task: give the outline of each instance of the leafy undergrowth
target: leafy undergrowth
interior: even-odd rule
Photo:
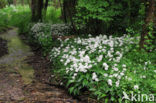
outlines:
[[[19,28],[19,32],[25,32],[25,28],[28,24],[30,21],[31,16],[30,9],[28,5],[22,6],[20,5],[16,6],[10,5],[12,6],[6,6],[5,8],[1,9],[0,13],[0,17],[1,21],[0,22],[1,28],[3,28],[3,29],[8,27],[9,26],[14,26]]]
[[[73,38],[62,40],[59,38],[55,42],[53,39],[52,33],[54,33],[50,28],[54,26],[41,24],[35,24],[31,29],[29,35],[35,42],[39,44],[44,52],[49,55],[55,76],[61,80],[60,85],[64,85],[68,89],[70,93],[76,95],[82,95],[85,91],[90,93],[88,95],[92,98],[96,99],[103,102],[113,101],[114,102],[122,102],[123,92],[130,96],[131,93],[142,94],[152,94],[156,93],[156,72],[155,68],[156,66],[155,62],[156,54],[155,55],[156,50],[150,51],[152,52],[147,52],[143,50],[139,50],[138,42],[140,38],[137,36],[133,37],[126,35],[119,37],[115,37],[111,36],[101,35],[94,37],[90,35],[87,37],[83,37]],[[56,34],[60,34],[60,32],[55,32]],[[57,46],[55,45],[57,42]]]
[[[28,26],[31,22],[31,10],[29,6],[30,5],[19,5],[13,6],[15,5],[9,5],[11,6],[6,6],[6,7],[0,10],[0,32],[5,31],[5,29],[6,29],[11,26],[18,27],[19,29],[19,33],[25,33],[29,32],[29,30]],[[45,16],[43,21],[46,22],[53,23],[57,23],[62,21],[59,18],[61,14],[61,10],[60,9],[56,9],[53,7],[48,7],[47,11],[47,15]]]
[[[69,40],[61,41],[61,47],[53,48],[50,54],[51,61],[53,61],[55,68],[55,72],[58,77],[61,78],[63,84],[68,88],[69,88],[69,92],[75,95],[78,95],[84,92],[84,87],[88,92],[89,90],[91,95],[97,97],[98,100],[105,100],[105,102],[109,100],[118,102],[122,102],[123,91],[127,93],[127,94],[131,94],[131,92],[138,93],[147,94],[151,94],[156,92],[156,81],[155,83],[156,76],[155,63],[154,59],[156,56],[155,51],[148,53],[144,51],[138,51],[139,48],[137,46],[139,39],[138,37],[123,36],[121,37],[114,37],[110,36],[108,37],[104,35],[101,35],[96,37],[80,38],[73,39]]]

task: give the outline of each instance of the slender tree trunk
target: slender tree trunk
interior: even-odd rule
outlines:
[[[44,6],[44,10],[47,11],[48,4],[49,0],[46,0]]]
[[[43,4],[43,10],[42,14],[43,16],[43,20],[47,19],[46,18],[47,11],[48,5],[49,0],[45,0]]]
[[[31,5],[32,17],[32,21],[34,22],[36,18],[36,8],[37,4],[36,6],[37,1],[36,3],[37,0],[33,0],[31,1]]]
[[[21,0],[21,4],[24,5],[24,0]]]
[[[43,0],[38,0],[38,8],[37,12],[38,20],[42,21],[42,14],[43,4]]]
[[[154,25],[155,25],[154,21],[155,22],[154,18],[155,20],[155,16],[156,17],[154,12],[156,12],[155,2],[156,2],[155,0],[146,0],[146,2],[148,2],[146,6],[146,16],[145,14],[146,18],[145,16],[145,22],[143,26],[143,29],[141,34],[140,47],[145,49],[147,49],[143,46],[147,44],[146,42],[147,38],[144,37],[148,36],[148,28],[150,23],[154,23]]]
[[[16,5],[17,1],[16,3],[16,0],[13,0],[13,4]]]
[[[67,5],[67,1],[65,0],[63,0],[63,6],[62,4],[63,8],[63,13],[62,11],[63,15],[63,18],[65,23],[67,23],[67,16],[66,12],[67,10],[66,9]]]
[[[27,3],[31,9],[31,1],[29,0],[27,0]]]
[[[43,4],[43,0],[32,0],[31,2],[32,16],[32,21],[35,22],[42,21],[42,14]]]
[[[63,0],[62,9],[62,14],[64,22],[67,23],[69,21],[71,24],[73,28],[73,31],[76,32],[76,28],[75,24],[73,20],[73,16],[75,15],[76,11],[75,6],[76,8],[77,0]]]

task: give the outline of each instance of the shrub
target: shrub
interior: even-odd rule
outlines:
[[[47,52],[48,53],[50,49],[51,49],[53,45],[52,40],[52,36],[50,30],[51,25],[42,23],[36,23],[38,24],[34,24],[32,27],[30,26],[31,29],[29,33],[29,40],[34,43],[37,43],[40,47],[41,45],[43,52],[45,56]]]
[[[27,25],[30,23],[31,17],[30,9],[28,5],[22,6],[20,5],[16,6],[10,5],[12,6],[8,6],[5,8],[1,9],[0,14],[0,26],[4,28],[8,27],[9,26],[14,26],[19,28],[19,33],[23,33],[28,32]]]
[[[1,0],[0,3],[0,9],[5,7],[7,3],[6,0]]]
[[[71,34],[71,29],[72,31],[71,26],[70,24],[53,24],[51,27],[51,29],[52,35],[56,35],[60,36],[67,35]]]
[[[156,85],[155,78],[156,80],[155,72],[156,74],[155,67],[155,62],[153,57],[156,57],[154,51],[149,54],[143,51],[139,52],[136,45],[138,44],[139,38],[137,37],[124,36],[120,37],[115,37],[102,35],[96,37],[80,38],[66,40],[61,42],[61,46],[57,48],[53,48],[50,54],[51,62],[52,60],[55,67],[54,74],[59,77],[69,90],[69,92],[75,95],[81,94],[85,90],[90,91],[90,95],[95,96],[100,100],[104,102],[108,100],[116,102],[121,102],[123,91],[130,95],[131,92],[138,93],[144,93],[149,94],[155,92]]]

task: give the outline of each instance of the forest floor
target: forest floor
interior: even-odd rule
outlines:
[[[49,79],[51,75],[48,73],[50,72],[48,68],[49,66],[49,62],[40,56],[40,53],[34,53],[28,45],[24,43],[23,42],[19,36],[18,37],[17,29],[12,29],[7,32],[0,35],[0,84],[0,103],[82,103],[70,96],[65,89],[50,85],[47,82]],[[8,51],[7,49],[8,46]]]

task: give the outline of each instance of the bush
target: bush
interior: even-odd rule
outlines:
[[[152,57],[156,57],[155,52],[147,53],[143,51],[137,51],[138,49],[136,45],[138,44],[139,38],[137,37],[124,36],[120,37],[115,37],[102,35],[96,37],[82,38],[71,39],[67,40],[61,42],[61,46],[57,48],[53,48],[50,53],[50,57],[53,62],[55,68],[54,72],[57,77],[61,79],[64,84],[69,90],[69,92],[75,95],[81,94],[85,90],[89,91],[90,95],[95,96],[100,100],[104,102],[111,101],[117,102],[121,102],[122,97],[123,95],[123,91],[129,94],[132,92],[136,93],[149,94],[153,93],[156,88],[156,83],[155,81],[156,77],[155,72],[156,74],[155,67],[155,59]]]
[[[1,0],[0,3],[0,9],[5,7],[7,3],[6,0]]]
[[[37,43],[38,45],[42,47],[44,54],[50,53],[49,52],[52,48],[52,47],[56,46],[55,47],[59,45],[59,41],[57,40],[52,40],[54,35],[58,36],[69,35],[67,34],[71,33],[71,26],[66,24],[53,24],[53,25],[42,23],[38,23],[33,25],[32,23],[32,26],[30,26],[31,29],[29,33],[29,40],[33,42],[33,43]]]
[[[37,44],[42,47],[42,49],[45,56],[47,52],[48,53],[52,47],[53,46],[52,37],[50,29],[51,25],[42,23],[39,23],[35,24],[32,26],[28,36],[29,36],[29,40],[32,42]]]
[[[60,36],[67,35],[71,34],[72,31],[71,26],[70,24],[53,24],[51,27],[51,29],[52,35],[56,35]]]
[[[14,26],[19,28],[19,33],[23,33],[28,32],[27,25],[30,23],[31,17],[30,9],[28,5],[24,6],[19,6],[21,5],[16,6],[10,5],[12,6],[8,6],[5,8],[1,9],[0,14],[0,26],[4,28],[5,28],[9,26]]]

